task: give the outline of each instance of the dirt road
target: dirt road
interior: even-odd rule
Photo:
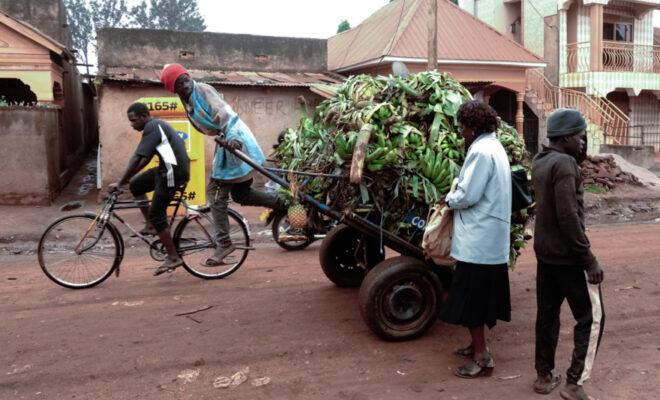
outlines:
[[[496,367],[493,378],[466,381],[453,377],[450,370],[461,361],[450,353],[467,340],[463,329],[439,323],[421,339],[403,343],[380,342],[363,324],[357,308],[357,290],[337,289],[323,276],[317,261],[318,244],[300,253],[287,253],[271,245],[251,254],[246,265],[230,278],[220,281],[201,281],[181,270],[164,277],[151,277],[154,264],[140,249],[128,249],[120,278],[112,278],[92,290],[73,291],[55,286],[41,273],[33,255],[3,256],[0,260],[0,399],[470,399],[559,399],[558,393],[545,397],[533,394],[533,328],[535,315],[534,260],[531,248],[525,252],[511,278],[513,322],[499,324],[491,334]],[[660,224],[593,227],[589,232],[596,252],[607,273],[603,288],[607,319],[604,339],[589,389],[596,399],[658,399],[660,390]],[[557,365],[564,374],[571,347],[572,318],[565,305]],[[213,383],[220,376],[228,377],[249,366],[248,380],[235,388],[214,388]],[[174,315],[207,306],[213,307],[186,317]],[[254,378],[271,378],[265,386],[254,386]]]

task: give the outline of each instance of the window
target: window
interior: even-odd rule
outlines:
[[[627,42],[633,42],[633,23],[628,23],[621,22],[619,23],[603,23],[603,39],[605,40]]]

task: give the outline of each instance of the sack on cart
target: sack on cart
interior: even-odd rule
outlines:
[[[428,218],[423,237],[422,247],[427,258],[432,259],[435,264],[439,265],[452,266],[457,261],[450,256],[453,227],[453,211],[448,208],[444,203],[437,203],[430,211],[430,217]]]

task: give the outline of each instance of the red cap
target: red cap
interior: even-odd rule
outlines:
[[[161,81],[169,92],[175,93],[174,87],[176,81],[178,77],[184,74],[188,74],[188,71],[180,64],[175,63],[173,64],[168,64],[164,66],[161,75]]]

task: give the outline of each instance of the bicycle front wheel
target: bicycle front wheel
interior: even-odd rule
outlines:
[[[215,227],[212,219],[209,215],[202,213],[182,220],[176,230],[174,241],[177,250],[184,260],[184,268],[193,275],[205,279],[221,279],[235,272],[244,263],[250,249],[250,240],[247,227],[240,216],[230,209],[228,213],[229,225],[229,235],[236,249],[224,259],[224,264],[216,266],[206,266],[206,260],[213,255],[215,248]]]
[[[51,280],[60,285],[68,288],[77,289],[93,287],[106,279],[121,262],[119,239],[114,232],[106,226],[95,221],[95,217],[88,215],[73,215],[61,218],[50,225],[43,234],[38,245],[38,261],[43,271]]]

